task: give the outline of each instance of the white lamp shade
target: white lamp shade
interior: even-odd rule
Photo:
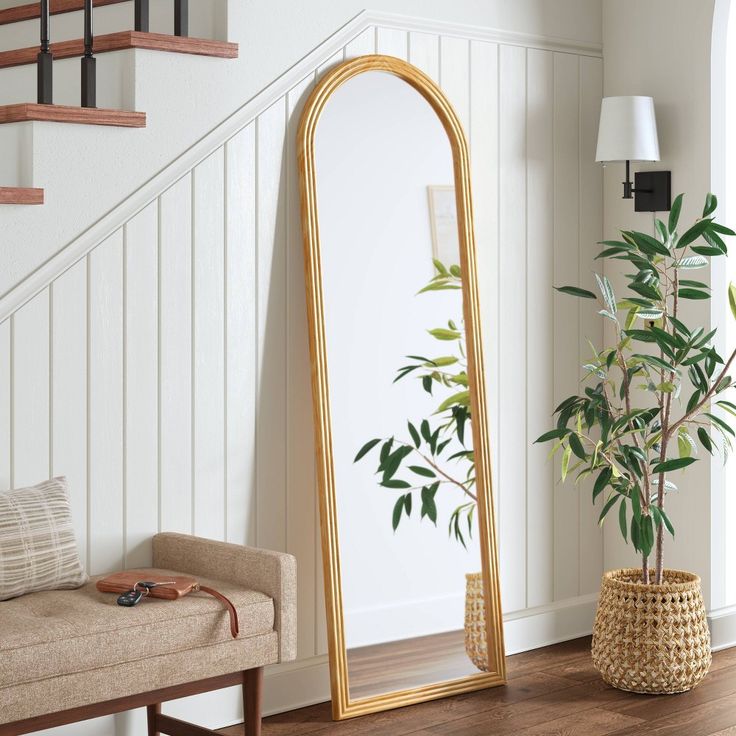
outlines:
[[[644,96],[616,96],[603,98],[602,102],[597,144],[596,161],[600,162],[617,161],[660,161],[660,156],[653,98]]]

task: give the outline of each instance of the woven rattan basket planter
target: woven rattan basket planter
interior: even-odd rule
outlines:
[[[488,662],[488,654],[486,633],[485,610],[482,577],[481,573],[466,574],[465,637],[465,646],[467,655],[478,669],[485,672],[489,671]]]
[[[712,661],[709,632],[704,603],[700,589],[700,579],[696,574],[675,570],[665,570],[663,585],[645,585],[640,582],[641,569],[621,569],[607,572],[603,577],[593,633],[592,656],[594,665],[606,682],[620,689],[639,693],[666,694],[682,692],[692,689],[706,676]]]

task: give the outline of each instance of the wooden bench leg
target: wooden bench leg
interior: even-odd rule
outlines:
[[[160,736],[159,732],[156,728],[156,716],[161,713],[161,703],[147,706],[147,714],[148,736]]]
[[[261,736],[261,725],[262,715],[261,711],[262,703],[263,679],[263,667],[251,669],[243,672],[243,693],[244,715],[244,730],[245,736]]]

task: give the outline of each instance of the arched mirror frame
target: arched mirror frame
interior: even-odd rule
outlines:
[[[297,149],[300,174],[301,212],[303,233],[318,485],[333,717],[338,720],[503,684],[506,680],[497,552],[491,484],[491,469],[481,335],[468,147],[461,123],[446,96],[432,80],[417,68],[397,58],[383,55],[368,55],[349,60],[333,68],[320,79],[305,104],[298,131]],[[315,137],[321,113],[335,91],[355,76],[370,71],[380,71],[395,75],[418,91],[437,114],[448,136],[453,160],[461,267],[464,276],[463,299],[469,384],[475,389],[471,393],[472,426],[478,495],[478,515],[487,625],[489,672],[470,675],[459,679],[354,700],[350,700],[341,584],[335,478],[332,451],[331,419],[324,317],[315,155]]]

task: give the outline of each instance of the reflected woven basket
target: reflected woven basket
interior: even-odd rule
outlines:
[[[712,661],[709,632],[704,603],[700,589],[700,578],[693,573],[665,569],[663,585],[641,584],[641,569],[620,569],[606,573],[603,577],[592,638],[592,660],[604,681],[621,690],[652,694],[667,694],[683,692],[693,688],[706,676]]]
[[[482,573],[466,574],[465,636],[465,647],[467,655],[476,667],[483,672],[489,672],[488,659],[488,652],[486,632],[485,605],[483,591]]]

